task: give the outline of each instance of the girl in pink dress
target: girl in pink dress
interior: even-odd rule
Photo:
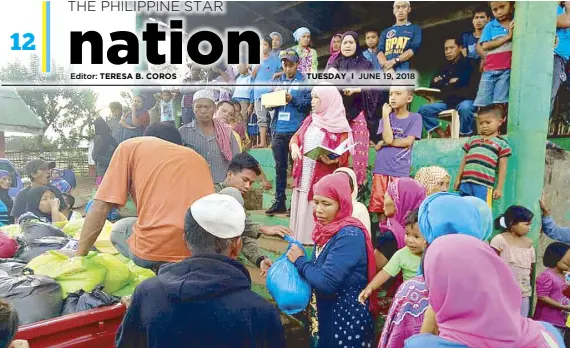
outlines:
[[[536,261],[536,253],[531,239],[526,236],[530,232],[530,227],[534,214],[526,208],[521,206],[510,206],[503,215],[499,216],[495,223],[497,229],[502,229],[504,232],[495,236],[491,241],[490,244],[497,252],[501,259],[509,266],[518,282],[522,293],[521,304],[521,316],[528,317],[530,309],[530,296],[532,295],[531,274],[533,268]]]
[[[570,246],[559,242],[555,242],[548,245],[543,256],[543,262],[546,269],[536,280],[536,290],[538,299],[534,316],[534,319],[550,323],[554,326],[565,336],[566,330],[566,320],[567,316],[570,311],[570,300],[562,292],[566,286],[565,277],[565,272],[570,271]]]

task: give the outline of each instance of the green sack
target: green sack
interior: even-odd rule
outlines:
[[[141,283],[147,278],[141,276],[137,276],[139,277],[134,278],[128,285],[117,291],[113,293],[112,294],[112,295],[120,297],[127,296],[129,296],[133,294],[137,286]]]
[[[123,263],[126,264],[133,275],[133,277],[141,276],[145,279],[150,278],[155,276],[155,274],[152,270],[144,268],[141,267],[137,265],[131,260],[120,254],[114,256]]]
[[[44,253],[36,257],[29,262],[26,267],[32,269],[35,274],[48,276],[49,277],[54,278],[57,273],[60,266],[70,258],[56,251],[51,250]]]
[[[63,232],[73,238],[79,239],[79,235],[81,231],[85,219],[78,219],[80,220],[71,221],[66,223],[64,227],[62,228]]]
[[[63,292],[63,299],[67,298],[68,294],[82,290],[90,292],[98,285],[103,284],[108,270],[93,260],[97,253],[91,253],[87,256],[70,258],[56,251],[50,251],[31,260],[28,266],[33,269],[35,274],[44,275],[48,276],[54,279],[61,285]]]
[[[133,280],[134,276],[131,272],[128,266],[113,255],[100,253],[93,257],[93,260],[103,267],[107,268],[107,273],[103,284],[104,288],[103,290],[107,293],[112,293],[126,286]]]

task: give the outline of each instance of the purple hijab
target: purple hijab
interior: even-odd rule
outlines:
[[[365,116],[368,124],[374,124],[374,120],[377,118],[377,109],[380,97],[380,91],[373,89],[366,89],[362,88],[362,92],[347,96],[342,93],[343,101],[346,111],[346,116],[349,121],[354,120],[364,110]],[[351,36],[356,41],[356,51],[351,57],[345,57],[341,50],[339,55],[335,58],[330,67],[334,68],[340,72],[349,71],[373,71],[373,64],[365,58],[360,47],[358,33],[350,31],[343,34],[343,41],[347,36]]]
[[[385,222],[381,224],[381,230],[385,231],[388,230],[392,231],[397,241],[398,249],[405,247],[405,236],[406,232],[405,227],[405,221],[408,213],[420,207],[420,206],[426,197],[426,189],[418,182],[411,178],[403,177],[392,182],[388,185],[387,192],[392,199],[396,209],[395,215],[388,218]]]
[[[330,56],[327,62],[326,70],[327,69],[329,68],[336,58],[340,54],[340,50],[335,52],[333,50],[334,43],[334,39],[339,36],[342,40],[343,34],[339,33],[337,33],[332,37],[330,42],[329,49]]]

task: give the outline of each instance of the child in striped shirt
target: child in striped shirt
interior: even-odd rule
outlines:
[[[466,153],[462,161],[454,187],[463,196],[474,196],[482,199],[488,203],[491,208],[492,203],[492,199],[498,199],[502,197],[507,167],[507,159],[512,154],[511,149],[507,141],[503,138],[499,136],[499,129],[503,122],[502,108],[498,105],[491,105],[480,109],[477,119],[479,135],[471,137],[462,148]],[[498,182],[495,184],[498,171]]]

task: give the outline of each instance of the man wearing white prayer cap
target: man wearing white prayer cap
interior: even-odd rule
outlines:
[[[238,143],[230,126],[214,118],[214,114],[216,110],[214,94],[211,90],[204,89],[196,92],[193,96],[193,108],[196,119],[190,123],[179,128],[184,146],[191,148],[200,154],[208,162],[214,183],[219,183],[225,180],[226,174],[228,170],[230,162],[234,156],[240,152]]]
[[[163,266],[156,277],[148,279],[139,284],[116,337],[117,348],[128,347],[266,347],[285,348],[284,331],[277,308],[251,290],[251,281],[248,270],[236,260],[241,248],[241,236],[244,230],[246,216],[242,205],[230,195],[212,194],[195,201],[187,211],[185,219],[185,241],[193,256],[180,262]]]
[[[410,23],[408,18],[411,11],[411,6],[410,1],[395,1],[393,4],[393,13],[396,19],[396,23],[382,32],[380,38],[377,57],[380,64],[385,72],[403,71],[411,69],[410,61],[416,54],[422,43],[422,32],[419,25]]]

